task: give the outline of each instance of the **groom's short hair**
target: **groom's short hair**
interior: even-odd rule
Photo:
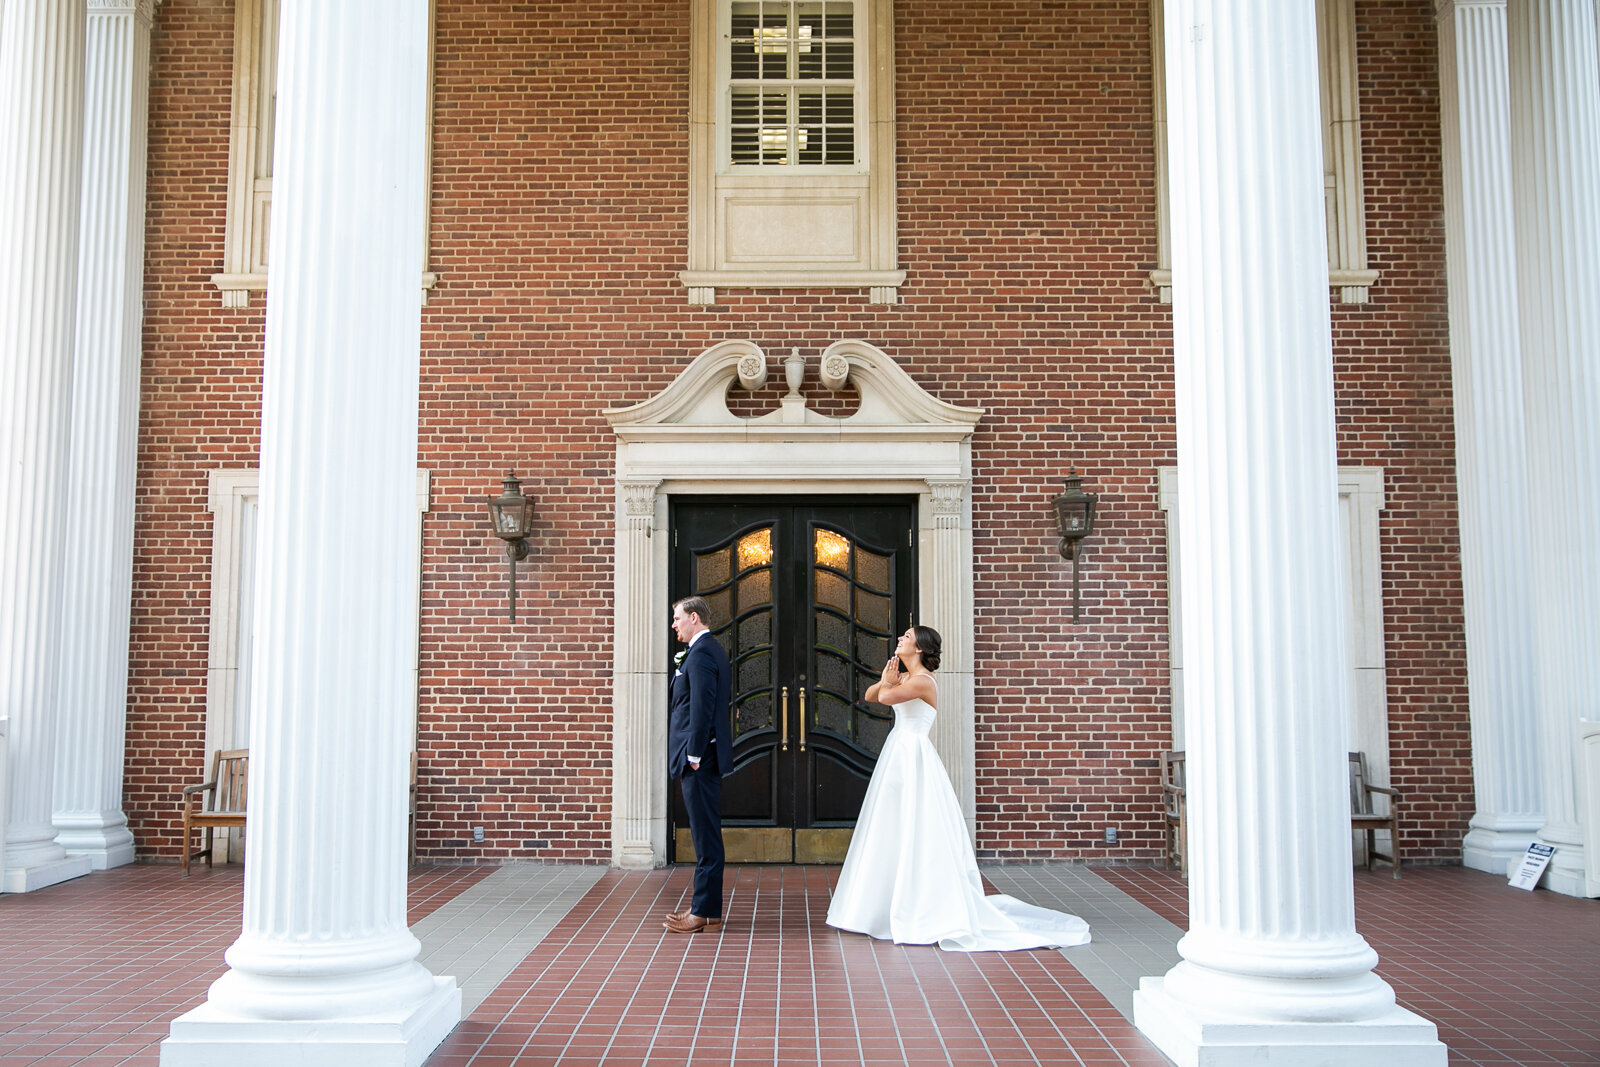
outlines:
[[[706,599],[700,596],[692,596],[681,599],[674,604],[675,608],[681,610],[684,615],[696,615],[702,624],[708,628],[712,625],[711,609]]]

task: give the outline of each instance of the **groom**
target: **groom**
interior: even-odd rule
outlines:
[[[693,895],[689,909],[668,915],[663,927],[672,932],[690,934],[721,926],[724,853],[721,831],[721,776],[732,764],[732,743],[729,713],[732,671],[726,652],[708,629],[710,609],[705,599],[694,595],[674,604],[672,626],[677,637],[689,647],[671,681],[668,747],[669,775],[679,776],[696,858]]]

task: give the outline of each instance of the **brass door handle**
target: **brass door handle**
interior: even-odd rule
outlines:
[[[804,753],[806,746],[806,729],[807,725],[806,712],[806,690],[802,686],[799,690],[800,717],[799,724],[799,750]]]
[[[781,690],[781,751],[788,751],[788,687],[784,686]]]

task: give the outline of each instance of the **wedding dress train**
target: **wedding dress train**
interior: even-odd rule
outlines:
[[[1038,907],[1004,895],[985,895],[963,815],[946,771],[929,737],[936,709],[918,698],[894,705],[896,718],[874,770],[827,916],[828,925],[902,943],[939,944],[943,949],[965,951],[1013,950],[1086,944],[1090,939],[1088,924],[1076,916]]]

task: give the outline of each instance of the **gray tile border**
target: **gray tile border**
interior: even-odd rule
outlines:
[[[1091,944],[1058,950],[1131,1023],[1133,1018],[1133,995],[1142,977],[1163,975],[1180,961],[1175,945],[1185,932],[1081,864],[1058,863],[1035,865],[998,865],[981,867],[982,873],[998,891],[1039,906],[1068,912],[1084,918],[1091,926]]]
[[[463,994],[462,1018],[469,1016],[482,1002],[570,911],[609,869],[603,866],[518,863],[502,866],[412,926],[412,932],[423,945],[417,960],[436,976],[453,975]]]
[[[418,960],[436,975],[453,975],[463,992],[463,1017],[469,1016],[610,868],[600,866],[519,863],[503,866],[412,926],[423,947]],[[983,866],[982,873],[998,891],[1035,904],[1079,915],[1091,925],[1092,943],[1058,951],[1131,1023],[1133,994],[1142,977],[1163,975],[1180,961],[1175,946],[1183,931],[1080,863]]]

